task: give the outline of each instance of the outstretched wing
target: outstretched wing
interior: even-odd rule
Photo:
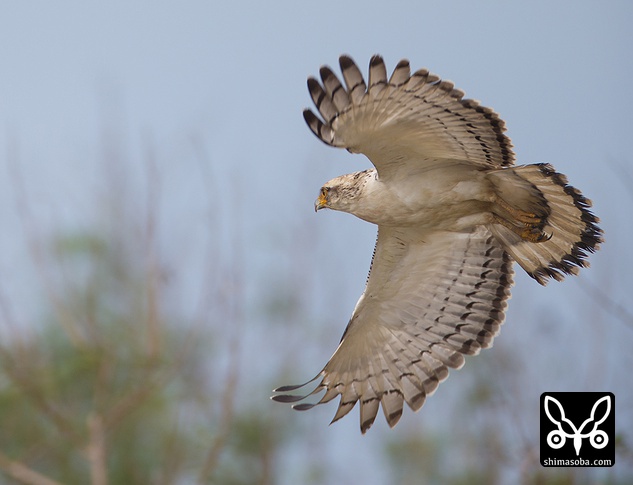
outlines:
[[[360,421],[363,434],[372,425],[381,403],[388,424],[392,427],[399,421],[405,401],[416,412],[426,399],[448,375],[448,368],[460,368],[464,363],[464,355],[475,355],[483,348],[490,347],[502,324],[513,275],[512,260],[486,228],[480,227],[472,233],[437,232],[422,234],[410,228],[381,227],[366,288],[357,305],[337,350],[321,372],[313,380],[323,377],[314,391],[304,396],[285,394],[273,396],[274,401],[296,402],[325,389],[325,393],[317,404],[296,404],[295,409],[304,410],[342,396],[333,422],[344,416],[360,401]],[[286,393],[306,385],[285,386],[274,391]]]
[[[365,154],[376,167],[381,177],[387,177],[404,168],[409,172],[417,168],[409,166],[448,160],[466,161],[492,168],[511,165],[515,161],[510,140],[504,133],[506,125],[492,109],[483,107],[476,101],[463,98],[464,92],[455,88],[451,82],[442,80],[424,68],[411,75],[408,60],[401,60],[388,80],[383,58],[377,55],[370,60],[368,85],[364,80],[360,70],[349,56],[340,56],[340,66],[345,84],[345,88],[329,67],[323,66],[320,71],[322,84],[313,77],[308,79],[308,88],[322,120],[309,109],[304,110],[304,118],[315,135],[328,145],[345,148],[352,152]]]

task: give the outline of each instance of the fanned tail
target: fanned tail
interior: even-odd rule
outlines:
[[[579,268],[588,267],[587,257],[598,249],[600,243],[603,242],[602,231],[597,225],[599,219],[590,211],[591,201],[582,195],[579,190],[569,185],[566,176],[557,172],[551,164],[534,164],[495,171],[488,174],[501,198],[515,208],[541,216],[543,222],[538,228],[548,239],[538,242],[530,242],[510,229],[502,225],[494,224],[489,227],[491,231],[517,263],[532,277],[544,286],[550,278],[560,281],[568,274],[578,274]]]

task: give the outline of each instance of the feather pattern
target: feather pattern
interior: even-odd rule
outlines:
[[[407,169],[406,165],[429,159],[463,160],[489,167],[510,166],[514,161],[511,142],[505,134],[505,124],[493,110],[483,107],[476,101],[463,98],[464,92],[455,88],[452,82],[444,81],[424,68],[411,75],[407,59],[399,62],[388,81],[384,60],[376,54],[370,61],[368,86],[366,86],[359,69],[349,56],[341,56],[340,65],[350,104],[343,103],[342,84],[333,80],[335,76],[329,67],[321,68],[327,75],[323,80],[326,89],[315,86],[319,83],[313,78],[309,78],[308,85],[312,98],[322,118],[321,120],[307,108],[303,115],[314,134],[327,144],[367,155],[378,170],[381,177],[388,177],[392,171]],[[414,154],[410,161],[394,163],[394,155],[391,149],[396,145],[398,152]],[[335,85],[341,89],[327,88]]]
[[[320,69],[321,82],[309,77],[308,88],[319,115],[306,108],[303,115],[311,131],[326,144],[365,154],[376,168],[337,177],[324,185],[314,207],[345,211],[378,225],[378,236],[368,280],[338,347],[321,372],[305,384],[279,387],[272,399],[293,405],[295,410],[307,410],[339,397],[339,403],[332,422],[344,417],[359,403],[361,432],[365,432],[373,425],[380,407],[391,428],[400,420],[405,403],[416,412],[452,370],[462,368],[466,357],[492,346],[503,322],[513,280],[513,259],[539,283],[577,273],[603,240],[597,217],[589,210],[591,203],[549,164],[514,166],[514,155],[503,122],[493,110],[482,106],[476,101],[464,98],[464,92],[423,68],[411,74],[408,60],[399,61],[390,77],[380,55],[371,58],[367,83],[351,57],[340,56],[343,84],[327,65]],[[293,393],[315,381],[319,382],[305,395]]]
[[[596,224],[600,221],[589,209],[593,203],[575,188],[569,185],[566,176],[557,172],[548,164],[533,164],[491,173],[489,177],[502,187],[504,183],[508,186],[505,190],[514,192],[514,198],[522,184],[528,184],[538,192],[541,204],[547,208],[548,214],[544,222],[542,231],[550,236],[549,240],[536,244],[526,241],[505,227],[498,225],[491,226],[491,231],[524,270],[541,284],[545,285],[551,278],[561,282],[565,275],[576,275],[580,268],[589,266],[586,257],[591,253],[595,252],[602,241],[602,231]],[[517,181],[514,175],[519,175],[521,181]]]
[[[481,228],[471,234],[448,233],[420,234],[417,230],[380,227],[374,260],[366,288],[358,303],[338,348],[319,375],[321,379],[315,390],[305,396],[286,395],[301,386],[288,386],[277,389],[273,399],[282,402],[296,402],[325,389],[325,393],[317,404],[325,403],[340,394],[340,401],[333,423],[348,413],[360,401],[361,429],[363,433],[372,425],[381,404],[389,426],[393,427],[401,417],[404,402],[415,411],[419,410],[426,399],[448,375],[448,368],[460,368],[464,363],[464,355],[475,355],[483,348],[490,347],[502,324],[513,275],[511,259],[487,229]],[[295,409],[304,410],[314,406],[298,405]]]

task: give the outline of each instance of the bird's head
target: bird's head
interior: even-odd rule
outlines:
[[[353,209],[362,193],[368,178],[368,171],[365,171],[341,176],[331,180],[324,185],[321,189],[318,197],[315,202],[315,211],[325,208],[353,213]]]
[[[326,208],[334,208],[330,205],[334,203],[338,197],[338,188],[331,185],[330,181],[329,183],[324,185],[321,189],[318,197],[315,202],[315,212],[321,209]]]

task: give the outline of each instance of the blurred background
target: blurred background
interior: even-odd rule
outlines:
[[[633,4],[625,1],[439,2],[214,2],[191,0],[180,2],[4,2],[0,7],[0,295],[0,483],[294,484],[631,483],[633,476],[633,389],[629,372],[633,365],[633,261],[630,254],[633,169],[630,150]],[[357,410],[330,427],[335,403],[302,414],[269,400],[272,388],[313,378],[334,351],[365,282],[376,228],[346,214],[312,211],[320,186],[331,177],[369,167],[367,159],[322,145],[306,128],[300,111],[311,103],[304,81],[326,63],[335,67],[341,53],[351,54],[365,71],[371,54],[382,53],[390,70],[405,56],[414,70],[426,66],[505,118],[520,163],[550,162],[592,201],[607,240],[580,276],[543,288],[518,271],[505,325],[493,349],[468,360],[416,414],[407,409],[397,427],[390,431],[381,416],[365,437],[360,435]],[[615,394],[617,454],[612,468],[542,468],[539,463],[539,397],[544,391],[609,391]]]

